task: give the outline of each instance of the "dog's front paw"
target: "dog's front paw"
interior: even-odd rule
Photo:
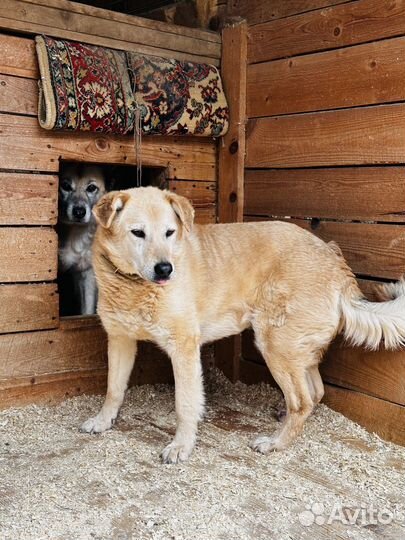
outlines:
[[[281,445],[279,439],[276,437],[272,437],[262,436],[257,438],[253,441],[249,445],[253,450],[262,454],[267,454],[273,451],[282,450],[283,446]]]
[[[175,443],[173,440],[162,452],[161,455],[162,462],[166,464],[175,464],[187,461],[191,454],[193,447],[188,445]]]
[[[110,418],[106,418],[100,414],[94,417],[89,419],[82,424],[80,428],[79,427],[80,432],[92,434],[101,433],[109,429],[113,426],[114,419]]]

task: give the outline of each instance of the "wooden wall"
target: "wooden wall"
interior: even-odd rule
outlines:
[[[337,241],[365,290],[370,292],[373,281],[398,279],[405,271],[405,4],[402,0],[229,0],[228,7],[232,13],[246,17],[249,25],[247,84],[247,127],[244,214],[246,220],[275,218],[290,219],[324,239]],[[405,422],[405,352],[373,353],[347,347],[338,340],[331,348],[322,369],[324,380],[329,383],[326,398],[327,403],[385,437],[405,444],[405,432],[397,424]],[[263,361],[252,345],[251,334],[243,337],[241,377],[251,381],[264,377]]]
[[[136,164],[136,157],[132,138],[83,133],[61,133],[42,130],[37,122],[38,76],[33,34],[42,33],[117,48],[131,49],[171,57],[204,60],[219,65],[221,50],[220,36],[212,32],[183,28],[105,11],[62,0],[4,0],[0,6],[0,372],[0,406],[32,401],[51,400],[69,394],[104,389],[106,373],[105,337],[97,319],[75,319],[60,321],[56,280],[58,240],[54,227],[57,221],[58,175],[60,160],[106,163]],[[196,207],[197,222],[214,222],[216,218],[217,168],[215,142],[211,139],[150,137],[143,139],[143,165],[165,167],[169,188],[192,199]],[[170,379],[170,367],[160,353],[146,345],[141,352],[135,375],[136,382],[162,382]]]

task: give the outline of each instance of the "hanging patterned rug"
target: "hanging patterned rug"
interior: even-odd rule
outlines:
[[[38,114],[40,124],[44,129],[78,130],[108,133],[125,134],[133,130],[134,124],[134,110],[133,95],[126,62],[125,52],[38,35],[35,39],[41,77]]]
[[[176,135],[193,135],[219,137],[227,132],[229,120],[229,112],[218,68],[212,65],[174,60],[121,51],[43,36],[36,36],[36,46],[41,77],[38,115],[41,128],[58,130],[76,130],[123,134],[133,131],[136,119],[140,124],[140,130],[145,134]]]
[[[135,91],[135,100],[141,110],[142,122],[142,131],[146,134],[177,135],[185,135],[189,134],[218,137],[226,133],[229,121],[229,112],[219,71],[216,67],[208,64],[185,62],[127,52],[129,69]]]

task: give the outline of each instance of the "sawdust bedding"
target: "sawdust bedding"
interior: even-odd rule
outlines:
[[[387,443],[322,405],[307,422],[304,434],[289,450],[264,456],[256,454],[248,448],[248,441],[257,434],[270,432],[278,426],[273,413],[281,398],[278,391],[266,385],[248,386],[241,384],[231,385],[219,372],[213,371],[207,384],[207,416],[200,429],[197,447],[188,463],[175,466],[159,464],[159,452],[173,436],[175,421],[173,388],[164,386],[135,387],[129,391],[119,421],[113,430],[97,437],[81,434],[77,429],[84,419],[96,412],[102,401],[101,397],[82,397],[70,399],[55,407],[37,406],[10,409],[0,413],[0,540],[83,539],[117,539],[121,540],[168,539],[224,540],[239,539],[313,540],[394,538],[405,540],[405,448]],[[350,512],[357,508],[361,511],[354,524],[349,524]],[[376,521],[372,508],[382,512]]]

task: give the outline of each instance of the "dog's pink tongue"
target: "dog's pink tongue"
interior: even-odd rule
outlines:
[[[165,280],[163,279],[161,280],[157,280],[156,283],[160,285],[165,285],[167,284],[169,280]]]

